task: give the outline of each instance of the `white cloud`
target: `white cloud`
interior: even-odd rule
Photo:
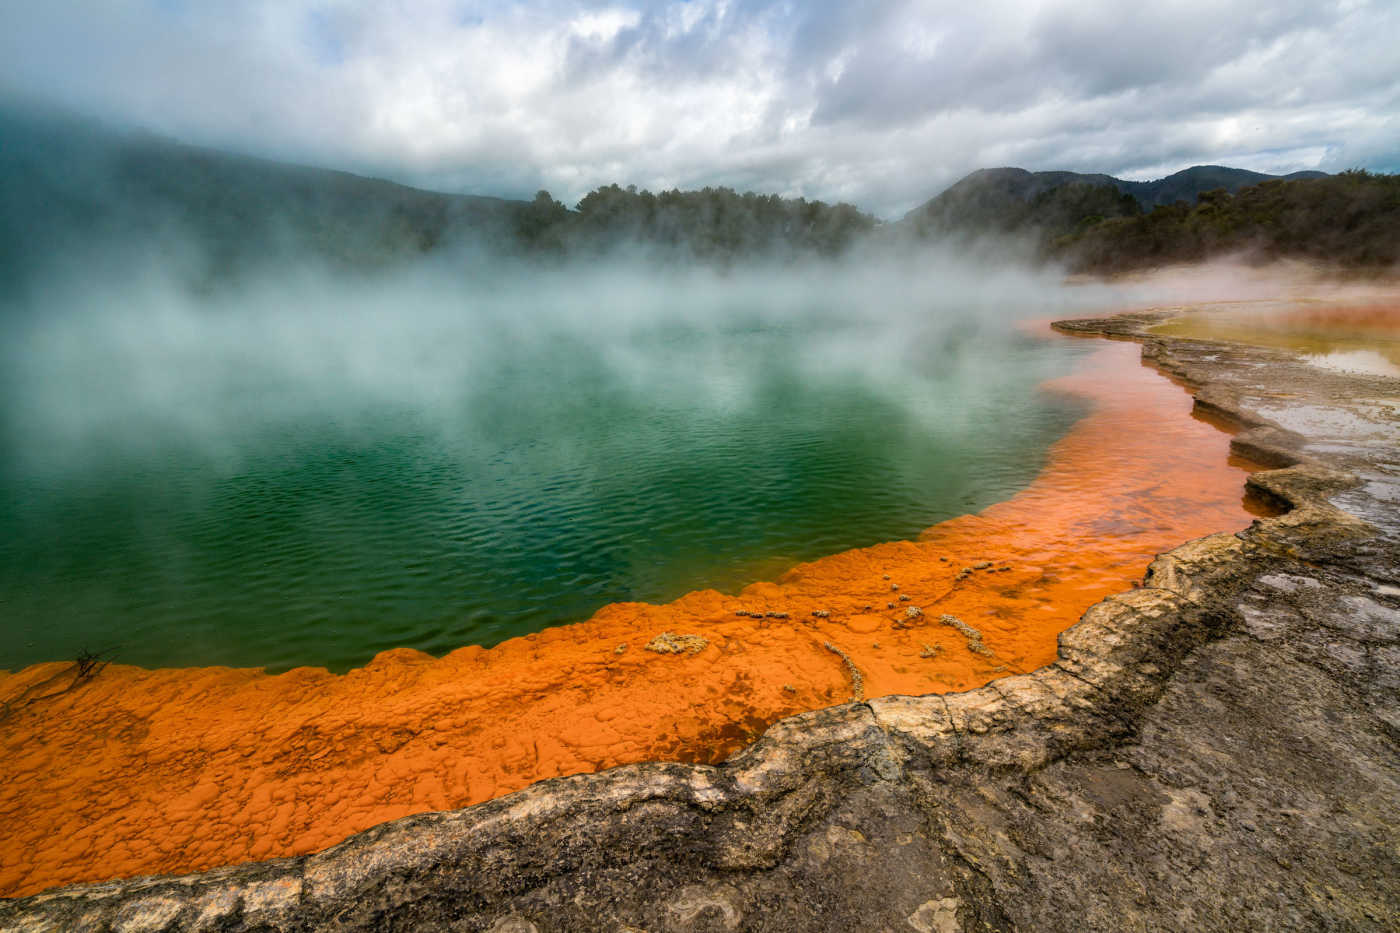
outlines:
[[[657,187],[721,184],[855,203],[893,217],[975,167],[1000,164],[1132,174],[1216,161],[1273,172],[1361,165],[1400,170],[1400,66],[1393,50],[1400,12],[1389,2],[1158,3],[1145,6],[1058,0],[1033,5],[990,0],[977,4],[883,0],[858,5],[742,0],[646,3],[273,0],[193,4],[175,0],[52,0],[0,9],[0,90],[43,99],[199,142],[483,193],[527,195],[543,185],[568,202],[609,181]]]
[[[641,11],[622,8],[610,8],[602,10],[584,12],[574,18],[569,24],[569,30],[573,35],[586,40],[605,43],[613,41],[623,29],[634,28],[641,22]]]

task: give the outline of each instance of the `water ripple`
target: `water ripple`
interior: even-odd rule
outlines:
[[[1034,390],[1041,380],[1066,370],[1072,347],[1004,338],[981,349],[989,365],[934,359],[923,361],[930,376],[898,389],[842,374],[816,378],[799,365],[806,351],[796,330],[775,335],[733,334],[721,357],[744,374],[722,373],[726,385],[754,386],[752,397],[682,398],[666,380],[686,370],[685,345],[673,335],[641,350],[677,356],[654,383],[600,369],[598,360],[567,354],[502,362],[500,373],[440,410],[373,404],[276,423],[253,417],[228,439],[238,450],[237,469],[212,469],[199,453],[176,445],[106,462],[98,472],[36,475],[0,468],[0,668],[111,648],[116,658],[140,664],[325,665],[341,670],[399,644],[437,653],[468,643],[484,644],[584,617],[612,600],[665,601],[702,586],[734,591],[779,554],[796,562],[851,547],[913,536],[930,524],[1008,497],[1032,479],[1048,447],[1079,414],[1072,404]]]

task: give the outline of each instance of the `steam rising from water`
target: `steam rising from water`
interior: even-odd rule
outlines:
[[[404,406],[435,430],[459,433],[463,405],[510,382],[521,406],[556,396],[558,353],[594,368],[613,392],[660,404],[679,401],[730,412],[755,405],[768,367],[746,364],[734,354],[749,334],[802,333],[794,353],[775,363],[816,384],[848,379],[899,405],[920,424],[967,418],[968,410],[921,402],[906,391],[910,382],[962,380],[973,395],[976,381],[1001,378],[957,350],[1027,314],[1051,314],[1067,304],[1050,279],[1013,268],[977,269],[926,260],[919,264],[872,263],[730,270],[653,268],[619,262],[551,267],[516,264],[488,269],[429,264],[377,279],[343,281],[293,271],[209,296],[192,295],[154,269],[120,282],[55,282],[22,316],[12,319],[4,360],[12,391],[6,408],[18,461],[47,469],[101,467],[112,455],[180,445],[233,469],[244,433],[319,418],[351,430],[376,406]]]
[[[438,652],[580,618],[609,600],[664,600],[701,586],[736,587],[820,554],[898,537],[1008,496],[1034,475],[1046,447],[1075,417],[1073,404],[1034,393],[1037,382],[1064,371],[1076,348],[1019,334],[1015,321],[1064,313],[1075,300],[1050,275],[926,255],[820,264],[745,265],[725,271],[626,260],[550,265],[466,257],[419,264],[377,277],[337,277],[297,265],[203,295],[187,289],[177,269],[152,261],[116,276],[52,275],[8,316],[0,507],[0,603],[8,620],[0,663],[5,668],[107,647],[134,663],[326,664],[343,668],[400,643]]]

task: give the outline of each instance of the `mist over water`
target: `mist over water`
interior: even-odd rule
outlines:
[[[1014,322],[1063,310],[1068,299],[1047,277],[927,255],[912,259],[741,266],[723,271],[624,260],[550,265],[457,257],[360,279],[291,266],[212,293],[191,292],[160,260],[130,267],[120,276],[52,275],[6,313],[0,486],[0,668],[71,657],[87,649],[140,665],[357,666],[387,647],[408,646],[438,653],[582,619],[612,600],[666,601],[698,587],[732,590],[819,555],[901,537],[1012,495],[1036,474],[1050,445],[1080,414],[1074,401],[1036,391],[1039,382],[1068,370],[1079,344],[1026,336]]]

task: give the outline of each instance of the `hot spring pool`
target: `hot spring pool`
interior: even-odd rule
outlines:
[[[465,295],[426,286],[329,291],[319,283],[253,289],[199,303],[157,287],[97,303],[87,297],[23,322],[6,350],[4,442],[0,455],[0,668],[71,658],[86,650],[142,665],[357,666],[387,647],[407,646],[438,654],[579,620],[613,600],[667,601],[696,588],[732,590],[819,555],[916,534],[933,523],[1007,498],[1035,477],[1047,449],[1080,414],[1076,402],[1037,391],[1040,381],[1069,371],[1080,344],[1020,333],[1015,307],[923,295],[880,299],[820,286],[779,292],[759,281],[618,288],[617,283],[562,281],[477,287]]]

